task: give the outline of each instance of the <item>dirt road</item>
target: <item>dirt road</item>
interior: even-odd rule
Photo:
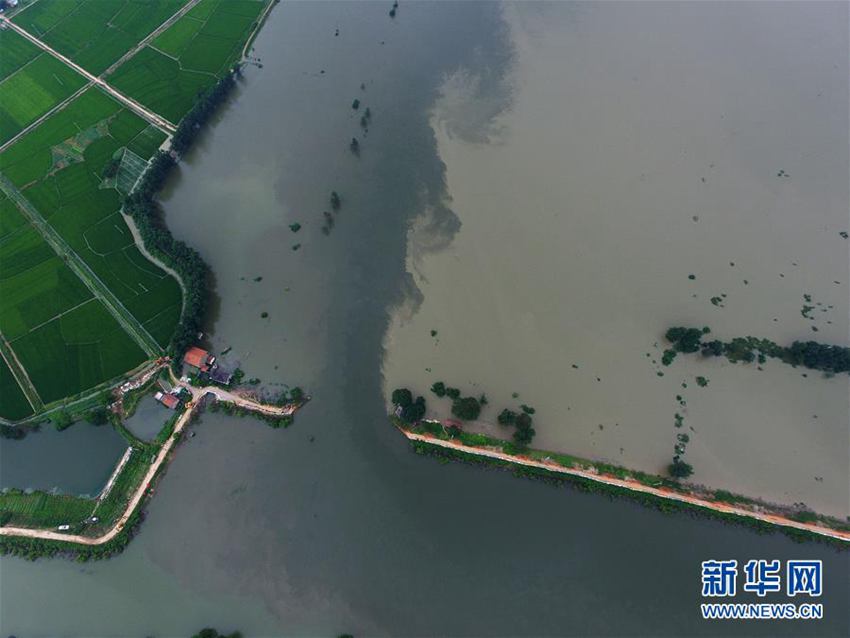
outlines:
[[[189,406],[176,422],[173,433],[163,445],[141,482],[132,495],[125,510],[112,527],[102,535],[94,537],[77,534],[69,534],[51,529],[36,529],[8,526],[0,528],[0,536],[15,536],[69,542],[89,546],[95,546],[107,543],[116,537],[123,529],[143,499],[158,472],[166,462],[169,454],[181,435],[183,430],[201,404],[201,399],[209,394],[214,395],[220,401],[231,402],[246,409],[263,414],[275,416],[284,416],[294,414],[301,405],[291,404],[284,406],[267,405],[224,389],[212,386],[201,388],[195,388],[178,380],[177,384],[191,392],[193,399]]]
[[[543,469],[553,472],[580,477],[600,483],[701,507],[720,512],[754,519],[783,527],[793,528],[844,541],[850,541],[850,532],[836,530],[819,525],[795,521],[776,514],[757,512],[721,502],[711,501],[661,488],[650,487],[634,480],[625,480],[585,470],[573,468],[566,468],[554,462],[548,462],[514,456],[494,450],[467,446],[457,442],[438,439],[431,436],[413,433],[399,428],[408,439],[425,442],[442,447],[458,450],[469,454],[502,460],[518,465]]]

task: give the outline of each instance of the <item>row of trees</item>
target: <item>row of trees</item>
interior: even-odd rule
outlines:
[[[172,139],[172,150],[182,155],[189,148],[201,129],[225,100],[235,87],[235,70],[223,77],[210,89],[198,96],[194,105],[181,121]]]
[[[673,346],[674,352],[691,353],[699,351],[703,335],[710,333],[708,326],[701,329],[696,328],[676,327],[672,327],[666,331],[665,337]]]
[[[155,198],[176,162],[172,154],[160,151],[152,160],[141,182],[124,203],[124,211],[132,217],[148,251],[178,272],[184,285],[184,306],[180,321],[172,338],[169,350],[177,364],[184,353],[195,341],[197,334],[201,331],[209,297],[209,268],[198,252],[183,242],[175,239],[163,222],[161,212]],[[201,130],[235,86],[235,71],[223,76],[211,89],[199,96],[191,110],[184,116],[173,135],[171,149],[180,155],[186,152]]]
[[[160,151],[153,160],[141,183],[133,193],[125,199],[124,211],[132,217],[149,252],[176,270],[184,283],[184,306],[180,321],[172,338],[170,350],[175,362],[179,362],[183,354],[195,341],[202,327],[209,296],[208,286],[209,268],[197,252],[182,241],[176,240],[163,222],[161,212],[154,196],[159,190],[176,162],[170,154]]]
[[[808,368],[820,370],[833,373],[850,372],[850,348],[823,344],[813,341],[803,342],[795,341],[789,348],[785,348],[782,354],[783,361],[792,365],[802,365]]]
[[[757,360],[762,364],[768,357],[778,359],[789,365],[800,366],[833,374],[850,372],[850,348],[811,341],[795,341],[789,346],[783,347],[768,339],[761,339],[754,337],[737,337],[727,342],[716,339],[702,343],[702,336],[711,332],[707,327],[702,329],[681,327],[669,328],[665,336],[671,343],[674,351],[688,353],[700,351],[704,357],[724,356],[731,362],[741,362],[750,363]]]

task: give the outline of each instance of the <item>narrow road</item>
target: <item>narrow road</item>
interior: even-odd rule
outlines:
[[[660,488],[651,487],[634,480],[625,480],[580,469],[564,467],[554,462],[548,462],[515,456],[489,449],[467,446],[459,442],[440,439],[427,435],[418,434],[399,428],[409,440],[420,441],[446,448],[458,450],[469,454],[506,461],[512,464],[538,468],[553,472],[575,476],[612,486],[701,507],[715,511],[754,519],[783,527],[793,528],[844,541],[850,541],[850,532],[836,530],[818,525],[799,522],[774,514],[757,512],[721,502],[704,500],[700,498]]]
[[[116,90],[102,79],[90,73],[82,67],[43,42],[4,16],[0,16],[0,21],[5,27],[13,30],[43,50],[49,53],[85,77],[91,83],[99,87],[147,121],[173,134],[176,130],[176,126],[169,121]]]
[[[256,22],[256,26],[247,39],[241,53],[241,58],[244,60],[247,56],[248,51],[252,45],[256,36],[259,32],[272,9],[276,4],[276,0],[264,0],[268,2],[266,7]]]
[[[13,527],[0,527],[0,535],[15,536],[76,543],[82,545],[93,546],[105,544],[112,540],[122,531],[140,503],[153,480],[194,412],[196,406],[192,406],[181,415],[176,424],[172,436],[165,442],[137,488],[131,497],[125,510],[112,527],[99,537],[92,537],[76,534],[66,534],[58,531]]]
[[[36,229],[51,247],[102,303],[124,329],[150,357],[158,356],[161,351],[160,346],[139,321],[127,310],[116,296],[99,278],[84,261],[65,241],[20,192],[10,180],[0,173],[0,189],[13,201],[24,216]]]
[[[187,294],[187,290],[182,277],[175,269],[167,264],[149,251],[142,238],[135,221],[130,215],[124,212],[124,206],[122,205],[121,215],[130,231],[137,248],[147,259],[175,278],[181,288],[183,294],[181,308],[181,315],[186,302]],[[131,191],[135,189],[135,183]]]
[[[215,396],[217,400],[224,402],[231,403],[254,412],[270,416],[286,416],[294,414],[300,406],[299,404],[288,404],[283,406],[279,406],[261,403],[257,401],[234,393],[225,389],[215,386],[209,386],[202,388],[196,388],[178,380],[176,384],[192,393],[193,401],[197,402],[206,395],[210,394]]]
[[[112,540],[122,531],[145,496],[157,474],[166,461],[171,450],[179,440],[183,430],[201,404],[200,399],[209,394],[216,396],[219,400],[231,402],[250,410],[269,415],[282,416],[294,414],[302,405],[273,406],[265,404],[243,397],[221,388],[210,386],[202,388],[195,388],[178,380],[177,385],[185,388],[192,393],[193,400],[176,422],[173,433],[162,446],[144,477],[133,493],[123,513],[109,530],[97,537],[63,533],[52,529],[48,530],[6,526],[0,528],[0,536],[15,536],[67,542],[90,546],[102,545]]]

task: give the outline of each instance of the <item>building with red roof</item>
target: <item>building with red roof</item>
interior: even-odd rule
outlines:
[[[215,357],[211,355],[208,351],[198,347],[191,347],[185,354],[183,360],[184,364],[201,372],[208,372],[215,361]]]
[[[157,400],[170,409],[174,410],[178,408],[181,402],[179,397],[173,394],[167,393],[158,392],[154,395],[156,400]]]

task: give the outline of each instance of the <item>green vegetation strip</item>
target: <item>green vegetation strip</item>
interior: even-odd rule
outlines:
[[[678,353],[693,353],[700,352],[705,357],[724,356],[732,363],[751,363],[755,361],[763,363],[769,358],[774,358],[794,367],[801,366],[831,375],[850,372],[850,347],[825,344],[813,341],[795,341],[789,346],[781,346],[770,340],[753,337],[737,337],[727,342],[719,340],[703,341],[704,337],[711,332],[709,328],[673,327],[665,332],[665,337],[672,345],[671,349],[666,350],[662,362],[666,365],[672,363]]]
[[[757,502],[722,491],[717,499],[713,493],[695,494],[678,482],[616,466],[538,450],[517,449],[514,443],[481,435],[459,435],[437,422],[424,421],[411,425],[393,416],[391,421],[403,432],[432,437],[434,441],[410,439],[416,452],[455,458],[478,464],[512,469],[516,475],[533,477],[576,484],[586,490],[625,496],[654,506],[663,511],[695,511],[725,520],[737,522],[762,531],[772,531],[779,529],[790,537],[800,540],[816,540],[835,543],[845,549],[850,547],[850,524],[810,512],[799,512],[789,515],[770,513],[773,518],[823,526],[822,532],[785,525],[779,520],[772,522],[757,518],[758,513],[748,514],[720,511],[711,507],[710,501],[718,501],[740,507]],[[636,481],[648,488],[670,492],[669,496],[605,482],[606,477]],[[565,469],[598,475],[599,479],[527,464],[527,460],[557,464]],[[509,459],[484,455],[486,450],[518,457]],[[680,500],[677,496],[705,501],[703,504]],[[441,445],[438,441],[454,441],[456,445]],[[467,449],[458,448],[458,443]],[[757,503],[764,509],[765,504]]]
[[[180,365],[183,353],[196,341],[196,335],[201,331],[209,296],[209,268],[197,251],[173,237],[165,224],[161,223],[161,212],[155,196],[176,164],[171,154],[160,151],[156,155],[131,195],[124,200],[124,211],[132,217],[148,251],[179,274],[184,286],[184,303],[180,319],[172,338],[170,350],[176,366]],[[220,80],[200,98],[179,125],[172,140],[172,148],[180,154],[188,150],[198,133],[236,85],[232,72]]]

